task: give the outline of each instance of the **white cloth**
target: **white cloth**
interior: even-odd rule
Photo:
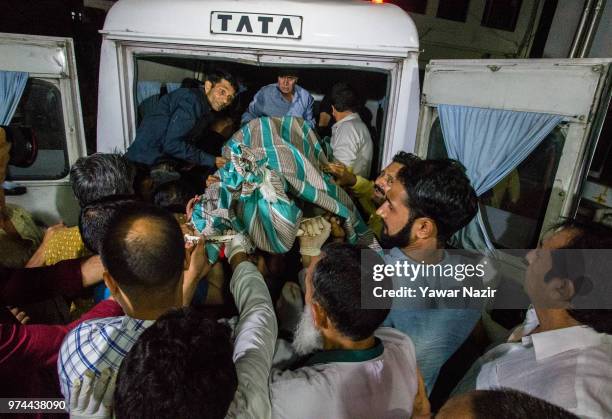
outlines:
[[[576,326],[533,334],[523,336],[521,342],[501,344],[489,351],[478,360],[455,389],[453,394],[459,394],[475,389],[490,389],[498,387],[509,387],[542,399],[559,406],[581,417],[592,418],[612,417],[612,336],[598,333],[588,326]],[[530,312],[528,318],[533,319],[534,312]],[[533,323],[525,331],[532,329]]]
[[[272,369],[270,391],[274,418],[289,418],[293,419],[310,418],[316,419],[325,418],[343,419],[370,418],[406,418],[411,416],[418,385],[416,360],[414,347],[409,337],[398,331],[390,328],[379,328],[375,335],[380,341],[376,347],[365,351],[322,351],[312,357],[313,362],[297,369],[281,371]],[[365,352],[375,357],[360,361],[357,352],[364,359]],[[313,361],[318,354],[325,358],[325,362],[319,357],[317,362]]]
[[[277,335],[277,323],[271,298],[265,283],[261,274],[251,262],[241,262],[234,272],[230,284],[230,289],[239,312],[239,320],[235,330],[235,337],[233,357],[238,378],[238,386],[233,400],[226,414],[226,418],[246,418],[265,419],[271,417],[271,409],[268,382]]]
[[[354,174],[365,178],[369,178],[373,154],[373,143],[367,126],[361,119],[358,113],[352,113],[336,123],[332,126],[332,134],[330,143],[333,151],[334,158],[347,166],[352,168]]]

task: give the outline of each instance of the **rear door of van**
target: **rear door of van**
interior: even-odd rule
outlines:
[[[69,183],[69,168],[80,157],[86,155],[86,149],[73,44],[71,38],[48,37],[0,33],[0,71],[26,72],[28,76],[27,83],[15,112],[9,125],[27,127],[32,129],[37,140],[38,148],[37,158],[30,167],[24,168],[9,166],[7,179],[15,186],[23,187],[18,195],[7,196],[7,202],[21,206],[31,212],[40,221],[47,224],[55,223],[61,220],[70,225],[76,224],[78,217],[78,206]]]

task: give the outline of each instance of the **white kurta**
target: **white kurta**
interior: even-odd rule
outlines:
[[[311,419],[332,418],[336,419],[377,418],[406,418],[411,416],[415,396],[417,392],[417,369],[414,347],[409,337],[398,331],[390,328],[379,328],[375,334],[379,340],[378,345],[371,349],[363,351],[322,351],[312,356],[305,366],[294,370],[272,370],[270,390],[272,401],[272,418]]]
[[[600,333],[586,326],[575,326],[523,336],[520,342],[502,344],[490,350],[475,363],[454,391],[454,395],[475,389],[484,390],[499,387],[507,387],[524,392],[559,406],[580,417],[595,418],[612,417],[612,336]],[[537,321],[524,329],[526,334],[537,325]],[[533,319],[535,315],[534,310],[528,314],[528,319]]]
[[[334,124],[332,128],[332,134],[330,143],[333,151],[334,158],[347,166],[352,168],[354,174],[361,176],[369,179],[373,155],[373,143],[368,128],[357,113],[352,113]]]

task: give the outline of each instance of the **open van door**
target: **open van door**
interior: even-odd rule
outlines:
[[[73,44],[71,38],[48,37],[0,33],[0,71],[26,72],[28,77],[25,88],[9,125],[30,128],[37,139],[38,151],[36,159],[30,167],[24,168],[9,166],[7,179],[16,185],[24,187],[19,195],[7,196],[7,202],[21,206],[32,212],[37,219],[49,224],[62,220],[68,224],[75,224],[78,218],[78,206],[69,183],[69,168],[81,156],[86,155],[86,149]]]
[[[416,153],[422,157],[446,157],[446,152],[438,112],[438,105],[459,105],[468,107],[561,115],[561,121],[521,163],[496,185],[479,197],[482,220],[492,244],[499,249],[529,249],[535,247],[543,234],[562,217],[574,215],[581,186],[593,154],[603,119],[598,115],[606,110],[610,99],[611,59],[551,60],[449,60],[431,61],[426,68],[422,98]]]

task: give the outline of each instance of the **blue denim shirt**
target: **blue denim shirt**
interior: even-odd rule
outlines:
[[[292,102],[287,101],[283,96],[276,83],[261,88],[254,97],[247,110],[242,116],[241,121],[242,124],[246,123],[253,119],[265,116],[275,117],[290,116],[298,117],[304,119],[311,127],[315,126],[313,111],[314,100],[308,91],[296,84],[294,87],[294,93]]]
[[[152,112],[146,115],[137,130],[135,139],[128,149],[126,157],[130,160],[148,165],[153,165],[157,163],[164,157],[170,157],[197,164],[201,166],[214,167],[215,163],[215,157],[197,148],[188,141],[188,135],[199,120],[204,117],[212,120],[212,111],[202,89],[194,89],[180,88],[162,97]]]
[[[481,316],[480,309],[453,309],[431,307],[430,302],[417,299],[410,299],[407,304],[394,304],[388,316],[383,325],[395,328],[408,335],[415,345],[417,364],[421,372],[429,394],[432,390],[438,376],[440,369],[449,358],[463,343],[470,334]],[[385,258],[385,262],[390,265],[406,260],[416,264],[398,248],[393,248]],[[419,277],[412,284],[430,286],[434,284],[425,284],[431,279]],[[439,263],[453,263],[453,260],[445,260]],[[394,279],[394,287],[398,288],[400,284]]]

